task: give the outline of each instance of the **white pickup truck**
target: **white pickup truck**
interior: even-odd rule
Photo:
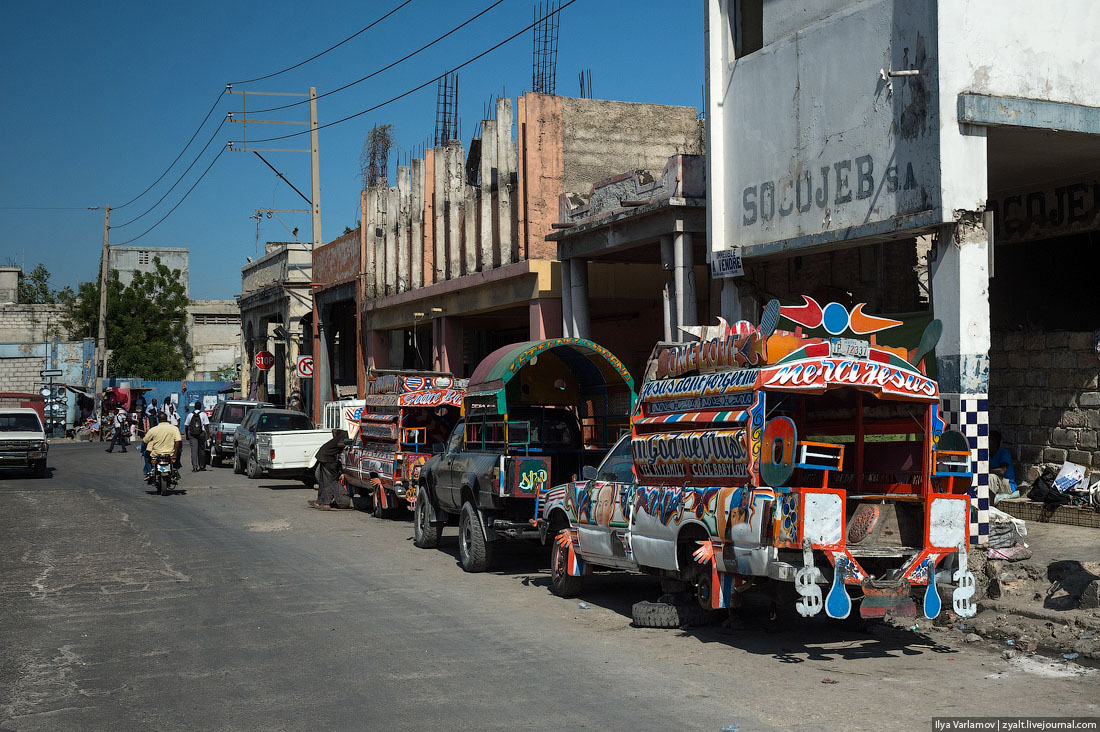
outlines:
[[[236,473],[244,473],[255,479],[267,473],[277,477],[296,477],[312,487],[314,481],[315,455],[319,447],[333,437],[330,429],[314,429],[309,417],[299,411],[271,408],[252,409],[235,432],[235,453],[234,468]]]

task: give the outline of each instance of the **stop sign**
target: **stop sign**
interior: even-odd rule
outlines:
[[[258,369],[265,370],[269,369],[275,364],[275,356],[271,353],[266,351],[262,351],[257,353],[254,360],[255,364]]]

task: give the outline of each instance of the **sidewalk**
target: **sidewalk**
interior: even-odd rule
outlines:
[[[979,614],[971,619],[955,619],[953,626],[967,642],[992,641],[998,645],[1006,657],[1027,653],[1040,652],[1050,655],[1077,654],[1076,660],[1100,660],[1100,529],[1028,521],[1025,540],[1032,552],[1032,558],[1019,562],[987,561],[976,552],[972,552],[974,571],[985,590],[985,598],[979,601]]]

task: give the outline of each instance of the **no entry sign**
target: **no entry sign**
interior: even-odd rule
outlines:
[[[266,351],[262,351],[257,353],[254,359],[254,362],[257,368],[261,370],[268,370],[275,364],[275,356],[271,353]]]
[[[310,355],[305,355],[297,357],[297,375],[301,378],[313,378],[314,366],[313,357]]]

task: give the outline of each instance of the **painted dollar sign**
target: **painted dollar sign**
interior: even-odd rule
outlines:
[[[797,612],[804,617],[808,617],[818,614],[823,606],[822,592],[816,583],[817,570],[814,565],[812,549],[804,546],[804,566],[797,571],[795,577],[796,590],[800,597],[796,605]]]
[[[958,551],[958,568],[953,575],[953,580],[959,585],[952,593],[952,600],[954,612],[961,617],[974,617],[978,608],[970,601],[975,593],[975,579],[973,575],[967,568],[967,549],[965,544],[960,544]]]

